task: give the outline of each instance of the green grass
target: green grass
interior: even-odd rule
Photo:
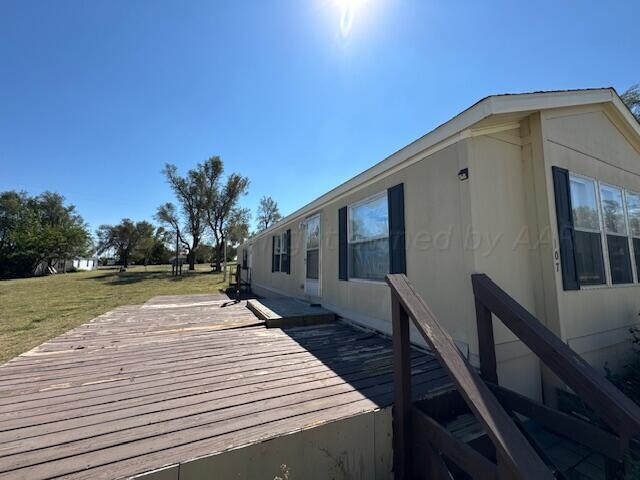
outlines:
[[[196,272],[185,272],[182,277],[171,277],[170,266],[130,267],[127,272],[119,273],[117,269],[102,269],[91,272],[72,273],[41,277],[0,281],[0,363],[5,361],[102,314],[120,305],[140,304],[157,295],[169,295],[215,293],[228,286],[222,282],[222,274],[211,273],[209,265],[196,265]]]

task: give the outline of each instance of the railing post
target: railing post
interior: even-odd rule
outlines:
[[[495,345],[493,329],[492,314],[490,310],[484,305],[476,295],[475,298],[475,304],[477,325],[480,363],[480,369],[483,379],[492,383],[498,384],[497,366],[495,350]]]
[[[621,480],[626,478],[626,472],[625,470],[624,455],[621,460],[618,462],[612,459],[605,457],[605,480]],[[624,435],[620,435],[620,450],[623,452],[627,452],[629,448],[629,438]]]
[[[412,449],[411,434],[411,373],[409,327],[409,321],[407,313],[394,294],[392,292],[392,318],[393,370],[394,391],[393,426],[394,476],[395,480],[411,480],[412,464],[411,453]]]

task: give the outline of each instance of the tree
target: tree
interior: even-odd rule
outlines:
[[[166,246],[170,240],[171,236],[170,232],[167,232],[163,226],[157,227],[152,235],[143,235],[136,246],[134,253],[137,262],[141,262],[145,267],[149,264],[155,264],[168,263],[170,254]]]
[[[249,236],[249,231],[250,227],[249,223],[251,219],[251,213],[249,209],[245,208],[235,208],[232,212],[228,221],[227,232],[227,237],[230,244],[235,246],[244,242]]]
[[[635,84],[622,94],[621,98],[631,111],[637,120],[640,122],[640,84]]]
[[[171,245],[173,244],[173,236],[171,232],[164,229],[164,227],[158,227],[156,231],[156,235],[154,240],[154,244],[150,254],[149,261],[150,264],[160,265],[169,263],[172,255]]]
[[[40,261],[46,261],[48,266],[52,266],[54,259],[66,259],[85,255],[90,247],[90,237],[86,225],[81,217],[76,213],[73,205],[64,206],[64,197],[60,194],[49,192],[45,192],[35,199],[36,208],[39,216],[39,239]]]
[[[30,244],[26,240],[31,237],[25,233],[35,230],[37,219],[34,213],[29,207],[29,198],[25,192],[8,191],[0,193],[0,277],[23,276],[31,273],[31,267],[34,262],[34,253],[30,251]]]
[[[131,255],[135,252],[138,247],[147,243],[154,234],[154,227],[148,221],[143,221],[135,223],[130,219],[124,218],[118,225],[101,225],[97,231],[98,243],[97,251],[99,255],[109,249],[115,250],[120,262],[125,269],[128,267]]]
[[[221,186],[221,179],[224,169],[222,161],[219,156],[214,156],[198,166],[207,196],[207,205],[206,214],[207,222],[212,231],[215,241],[215,264],[216,270],[220,271],[220,265],[223,260],[225,243],[229,233],[229,228],[233,219],[238,219],[248,213],[243,209],[239,209],[237,205],[241,196],[246,194],[250,180],[237,173],[233,173],[227,176],[225,184]]]
[[[265,230],[282,219],[278,206],[275,200],[268,196],[263,196],[260,201],[257,212],[258,229],[261,231]]]
[[[176,258],[179,257],[180,246],[188,250],[190,249],[190,245],[183,237],[183,233],[181,229],[179,215],[176,206],[169,202],[167,202],[159,207],[154,217],[158,221],[171,229],[173,238],[172,245],[176,243]]]
[[[207,202],[209,197],[200,167],[188,171],[185,177],[180,176],[175,165],[167,164],[163,172],[177,199],[182,211],[183,217],[182,222],[177,214],[177,209],[173,208],[172,228],[176,229],[180,224],[184,225],[179,236],[180,242],[186,247],[189,266],[189,270],[195,270],[195,251],[201,241],[206,225]]]
[[[65,205],[64,197],[56,193],[46,192],[36,197],[30,197],[24,192],[9,191],[0,193],[0,276],[24,276],[32,274],[38,265],[44,262],[50,267],[55,259],[64,259],[84,255],[90,249],[91,241],[85,222],[72,205]]]

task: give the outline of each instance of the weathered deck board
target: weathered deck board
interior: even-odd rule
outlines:
[[[253,299],[247,301],[247,307],[260,319],[264,320],[268,328],[282,328],[287,327],[316,325],[334,322],[337,319],[335,313],[324,308],[318,305],[310,305],[298,300],[289,298],[268,298],[264,299]]]
[[[178,297],[158,297],[141,306],[120,307],[0,366],[0,477],[10,479],[82,478],[101,479],[121,478],[286,434],[388,406],[393,398],[391,347],[390,339],[351,327],[341,322],[315,326],[269,329],[246,308],[244,302],[236,303],[217,295]],[[415,349],[412,354],[414,388],[417,397],[450,386],[450,381],[434,357]]]

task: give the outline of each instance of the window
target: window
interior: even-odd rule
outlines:
[[[618,188],[602,184],[600,190],[603,221],[605,228],[612,284],[624,284],[633,283],[633,276],[630,256],[628,236],[622,190]]]
[[[274,269],[275,273],[280,271],[281,247],[281,242],[282,238],[281,235],[277,235],[273,237],[274,239],[273,247],[274,253]]]
[[[280,272],[290,274],[290,251],[289,253],[290,245],[290,230],[286,230],[286,231],[272,237],[273,252],[272,253],[272,272]]]
[[[306,221],[305,241],[306,255],[306,279],[319,280],[320,232],[320,216],[316,215]]]
[[[349,277],[352,278],[382,281],[389,271],[389,239],[388,200],[387,193],[384,192],[359,203],[348,207],[348,243]]]
[[[242,253],[242,269],[246,270],[247,268],[248,270],[248,254],[247,250],[248,246],[246,244],[243,248]]]
[[[286,231],[281,234],[280,238],[281,250],[280,260],[281,264],[280,267],[280,271],[284,273],[289,273],[289,258],[287,232],[289,231]]]
[[[602,241],[599,215],[597,205],[595,181],[570,174],[571,203],[574,227],[576,269],[580,285],[601,285],[606,283],[606,279],[602,249]]]
[[[635,259],[636,271],[640,282],[640,195],[626,191],[626,197],[628,220],[629,228],[632,239],[633,248]]]

